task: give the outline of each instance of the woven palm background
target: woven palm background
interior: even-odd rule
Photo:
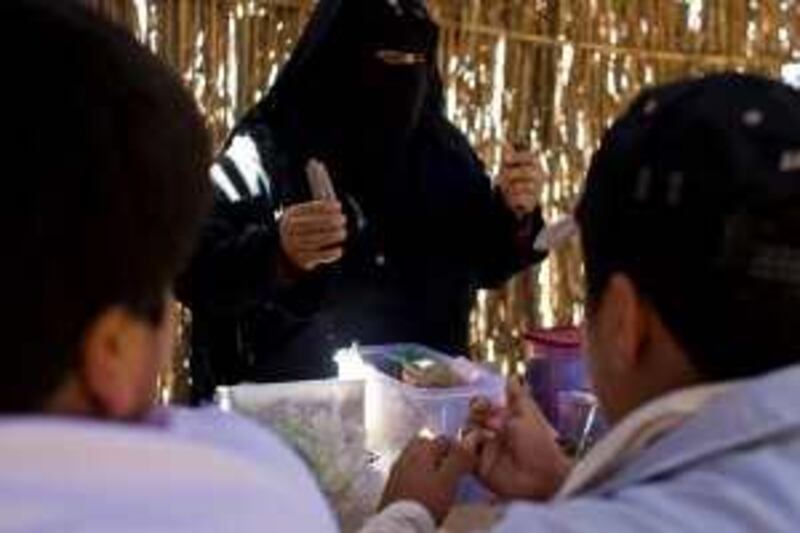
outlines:
[[[467,133],[491,169],[495,165],[503,141],[526,142],[539,153],[549,177],[541,198],[549,221],[569,210],[579,193],[589,156],[609,122],[643,86],[720,69],[737,69],[780,76],[800,53],[800,0],[429,0],[430,8],[442,27],[440,64],[447,88],[447,109],[452,119]],[[179,72],[205,112],[217,143],[221,141],[238,116],[265,93],[293,46],[314,4],[309,0],[84,0],[128,27]],[[501,291],[481,294],[474,312],[472,337],[475,356],[496,362],[506,372],[518,371],[521,356],[520,335],[526,328],[577,324],[582,318],[581,259],[575,243],[540,266],[516,277]],[[185,385],[185,356],[177,356],[171,383],[173,392]]]

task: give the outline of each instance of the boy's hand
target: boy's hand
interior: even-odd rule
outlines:
[[[470,423],[462,445],[475,459],[476,466],[475,473],[482,482],[498,496],[504,499],[517,498],[539,500],[549,500],[559,489],[571,467],[571,463],[556,442],[556,435],[522,385],[517,380],[510,380],[508,388],[508,406],[504,408],[493,407],[487,399],[476,399],[471,406]]]
[[[473,458],[461,448],[445,438],[433,440],[418,438],[407,447],[393,467],[382,498],[380,510],[398,501],[415,501],[427,508],[438,524],[442,523],[453,505],[458,483],[462,476],[471,472],[474,465]]]

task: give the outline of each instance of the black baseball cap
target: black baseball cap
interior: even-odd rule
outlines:
[[[577,215],[583,238],[590,301],[599,297],[609,276],[617,271],[628,274],[687,348],[705,358],[710,371],[719,373],[724,360],[747,358],[747,351],[781,352],[778,358],[800,353],[800,181],[800,93],[785,84],[759,76],[725,73],[671,84],[644,91],[608,131],[592,161]],[[735,362],[731,377],[752,374],[758,365]],[[749,338],[742,331],[731,336],[731,328],[746,328]]]

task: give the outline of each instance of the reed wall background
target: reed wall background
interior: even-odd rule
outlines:
[[[553,220],[571,208],[579,192],[589,156],[609,122],[643,86],[716,70],[737,69],[779,76],[797,58],[800,39],[800,6],[796,0],[429,0],[431,9],[442,26],[440,64],[447,86],[448,114],[467,133],[492,169],[504,141],[528,141],[540,155],[550,178],[542,196],[547,218]],[[180,73],[205,113],[218,143],[239,116],[264,93],[289,55],[314,3],[309,0],[84,0],[134,32]],[[521,355],[519,337],[526,328],[576,324],[582,319],[581,262],[577,245],[572,245],[540,266],[518,276],[503,291],[481,294],[473,317],[474,354],[498,363],[506,372],[516,371]],[[178,357],[175,371],[183,373],[183,361]]]

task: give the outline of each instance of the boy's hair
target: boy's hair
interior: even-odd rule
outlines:
[[[192,99],[171,72],[124,31],[71,1],[4,0],[0,5],[0,57],[4,75],[0,90],[2,104],[4,199],[2,219],[4,253],[0,273],[6,310],[2,340],[3,371],[0,376],[0,412],[22,412],[39,410],[78,362],[86,328],[106,309],[118,305],[155,324],[160,323],[170,285],[187,258],[210,197],[207,175],[211,149],[204,123]]]
[[[608,132],[592,163],[578,216],[583,238],[590,314],[614,273],[626,273],[685,350],[691,362],[705,379],[713,381],[753,376],[800,361],[800,94],[786,85],[755,76],[722,74],[645,91]]]

